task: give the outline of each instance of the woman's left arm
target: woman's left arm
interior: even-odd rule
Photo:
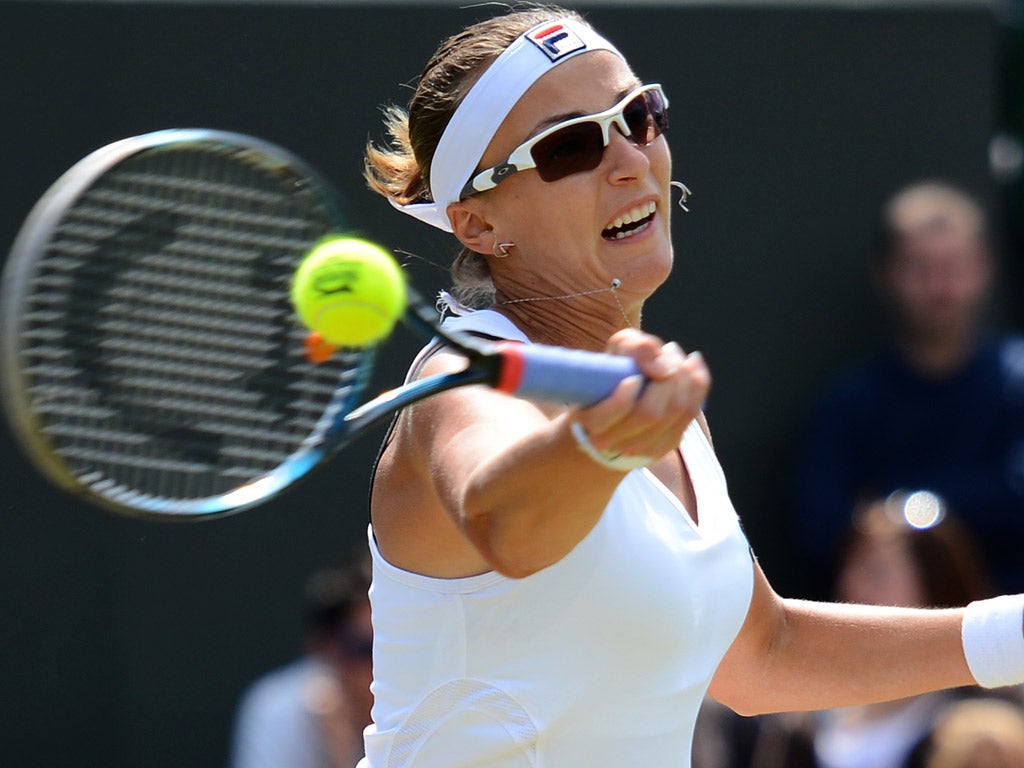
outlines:
[[[756,562],[753,600],[743,626],[712,680],[710,695],[743,715],[829,708],[893,700],[936,690],[977,684],[966,661],[961,636],[964,609],[910,609],[813,602],[783,598],[775,593]]]

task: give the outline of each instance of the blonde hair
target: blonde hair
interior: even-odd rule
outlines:
[[[877,234],[875,259],[879,262],[886,261],[900,242],[921,232],[940,227],[946,227],[963,232],[977,239],[979,243],[985,244],[988,236],[987,216],[978,201],[962,189],[941,181],[922,181],[901,189],[888,200],[882,210]]]
[[[988,768],[995,765],[1002,767],[1024,767],[1024,714],[1018,704],[1003,700],[983,698],[956,703],[939,722],[932,735],[928,758],[925,764],[927,768]]]
[[[370,189],[399,204],[430,200],[429,175],[434,152],[449,121],[465,95],[490,64],[520,35],[539,24],[559,18],[583,19],[578,13],[552,5],[530,5],[501,16],[475,23],[444,41],[426,64],[407,108],[391,105],[384,108],[384,126],[390,142],[382,147],[371,141],[367,144],[364,162],[364,176]],[[484,256],[464,247],[450,267],[454,296],[465,305],[478,308],[491,305],[494,300],[494,289],[489,266]]]

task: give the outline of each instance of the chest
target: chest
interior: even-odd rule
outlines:
[[[676,450],[648,467],[650,471],[666,490],[674,496],[682,506],[685,512],[695,524],[699,524],[700,512],[696,495],[689,471],[680,451]]]
[[[615,626],[625,643],[637,642],[657,657],[656,648],[663,644],[665,654],[659,663],[680,658],[678,650],[685,647],[692,658],[714,659],[730,643],[746,613],[752,588],[752,560],[747,542],[730,499],[725,478],[709,446],[698,431],[690,431],[684,440],[678,456],[646,470],[633,472],[624,479],[588,545],[601,550],[596,559],[618,567],[602,569],[592,577],[602,583],[594,590],[609,605],[616,605],[621,620]]]

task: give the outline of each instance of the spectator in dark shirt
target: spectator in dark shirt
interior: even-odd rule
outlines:
[[[925,182],[900,190],[883,209],[872,267],[879,293],[892,318],[893,343],[879,355],[838,378],[813,413],[798,457],[794,540],[811,571],[807,590],[828,582],[823,575],[841,531],[849,525],[849,512],[865,499],[883,497],[897,489],[928,489],[938,494],[965,521],[979,542],[1002,590],[1024,590],[1024,397],[1024,339],[1015,336],[997,337],[984,330],[984,317],[995,266],[985,215],[977,202],[961,191],[945,184]]]

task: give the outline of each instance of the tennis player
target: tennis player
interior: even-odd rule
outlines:
[[[604,401],[583,409],[525,402],[484,388],[462,388],[406,409],[391,428],[374,474],[370,544],[373,556],[374,722],[364,734],[369,768],[428,767],[664,768],[688,766],[696,713],[706,692],[742,714],[871,703],[969,683],[998,686],[1024,681],[1023,595],[975,603],[967,609],[921,610],[798,602],[776,595],[753,557],[730,500],[701,409],[711,381],[703,359],[639,330],[643,305],[671,271],[672,167],[666,138],[668,97],[658,85],[641,83],[617,48],[571,11],[531,7],[478,23],[445,41],[427,64],[408,109],[388,109],[389,143],[368,147],[367,174],[371,186],[404,212],[454,235],[463,248],[453,266],[454,290],[442,295],[451,328],[488,337],[632,355],[645,377],[626,380]],[[416,359],[410,377],[455,370],[462,362],[432,345]]]

